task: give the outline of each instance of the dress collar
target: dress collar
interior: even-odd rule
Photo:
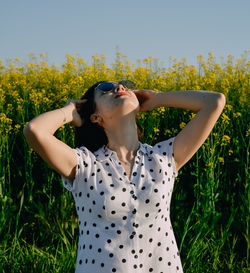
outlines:
[[[95,154],[97,160],[101,162],[102,161],[109,160],[109,158],[115,156],[117,157],[117,153],[114,151],[108,148],[107,145],[104,145],[96,151],[94,152],[94,156]],[[146,147],[146,146],[139,141],[139,145],[140,145],[138,150],[137,151],[137,155],[140,154],[148,154]]]

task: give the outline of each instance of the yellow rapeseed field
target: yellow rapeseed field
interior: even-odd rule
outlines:
[[[3,240],[0,249],[0,272],[33,272],[29,264],[34,264],[34,272],[71,272],[77,247],[72,238],[77,234],[77,224],[72,196],[65,194],[65,189],[54,181],[61,180],[27,144],[23,135],[23,127],[32,119],[41,113],[63,107],[69,99],[79,99],[89,87],[98,81],[129,79],[136,83],[136,89],[149,89],[157,91],[206,90],[221,92],[226,96],[226,106],[208,138],[192,159],[180,170],[175,183],[175,192],[172,199],[172,220],[183,259],[185,272],[193,272],[191,268],[196,268],[198,272],[248,272],[240,270],[248,267],[249,253],[249,212],[249,137],[250,133],[249,118],[249,69],[250,65],[249,56],[250,51],[245,51],[238,60],[232,54],[217,61],[213,53],[209,53],[207,60],[199,54],[196,66],[189,65],[186,59],[179,61],[173,57],[169,58],[169,68],[159,66],[159,60],[151,56],[134,64],[127,60],[119,51],[115,60],[110,67],[105,64],[106,58],[103,54],[92,57],[92,63],[88,64],[79,56],[66,55],[66,61],[60,66],[49,65],[46,54],[36,57],[34,53],[29,53],[29,61],[25,62],[18,58],[0,62],[0,211],[0,235]],[[144,131],[143,142],[150,144],[175,136],[195,116],[194,112],[182,109],[160,107],[149,112],[142,112],[138,121]],[[71,124],[67,124],[56,131],[56,136],[69,145],[74,148],[74,129]],[[65,270],[65,260],[70,261]]]

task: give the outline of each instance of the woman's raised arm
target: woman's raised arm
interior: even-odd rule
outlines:
[[[75,172],[77,161],[76,156],[72,148],[67,145],[63,142],[58,139],[54,136],[55,131],[66,123],[71,122],[77,126],[81,126],[82,121],[77,111],[76,105],[76,101],[70,101],[69,104],[62,108],[47,112],[40,115],[36,117],[32,120],[24,127],[23,132],[28,144],[32,147],[32,149],[36,152],[56,171],[60,174],[73,181],[75,176]],[[87,100],[83,100],[82,103]]]
[[[135,90],[135,94],[139,97],[140,93],[144,91],[144,100],[141,105],[142,110],[150,110],[159,107],[175,107],[188,109],[197,112],[194,118],[190,121],[187,124],[176,136],[174,142],[174,156],[177,170],[179,170],[184,164],[190,160],[207,138],[212,130],[224,107],[226,102],[225,96],[221,93],[210,91],[195,91],[197,90],[185,91],[157,92],[149,90]]]

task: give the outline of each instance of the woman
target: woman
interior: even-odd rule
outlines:
[[[129,89],[128,81],[114,82],[109,81],[95,83],[79,101],[71,101],[63,108],[41,114],[26,125],[24,129],[24,134],[30,146],[55,170],[62,176],[63,185],[73,194],[79,219],[79,240],[76,267],[76,273],[120,272],[124,273],[133,272],[145,273],[150,272],[183,272],[181,261],[170,220],[170,202],[175,178],[178,174],[179,169],[193,156],[209,135],[225,105],[225,96],[220,93],[209,91],[191,91],[157,92],[150,90],[137,90]],[[139,141],[136,121],[139,111],[151,110],[158,107],[172,107],[185,108],[197,112],[194,118],[174,137],[151,146],[147,144],[143,144]],[[69,122],[76,126],[78,148],[73,149],[53,136],[55,132],[59,127]],[[93,132],[98,132],[95,136]]]

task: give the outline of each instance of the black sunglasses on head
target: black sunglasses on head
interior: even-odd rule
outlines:
[[[129,89],[133,89],[135,87],[135,83],[129,80],[122,80],[118,82],[108,82],[108,81],[100,83],[96,88],[97,91],[100,91],[105,93],[107,92],[114,91],[119,85],[123,85],[125,87]]]

